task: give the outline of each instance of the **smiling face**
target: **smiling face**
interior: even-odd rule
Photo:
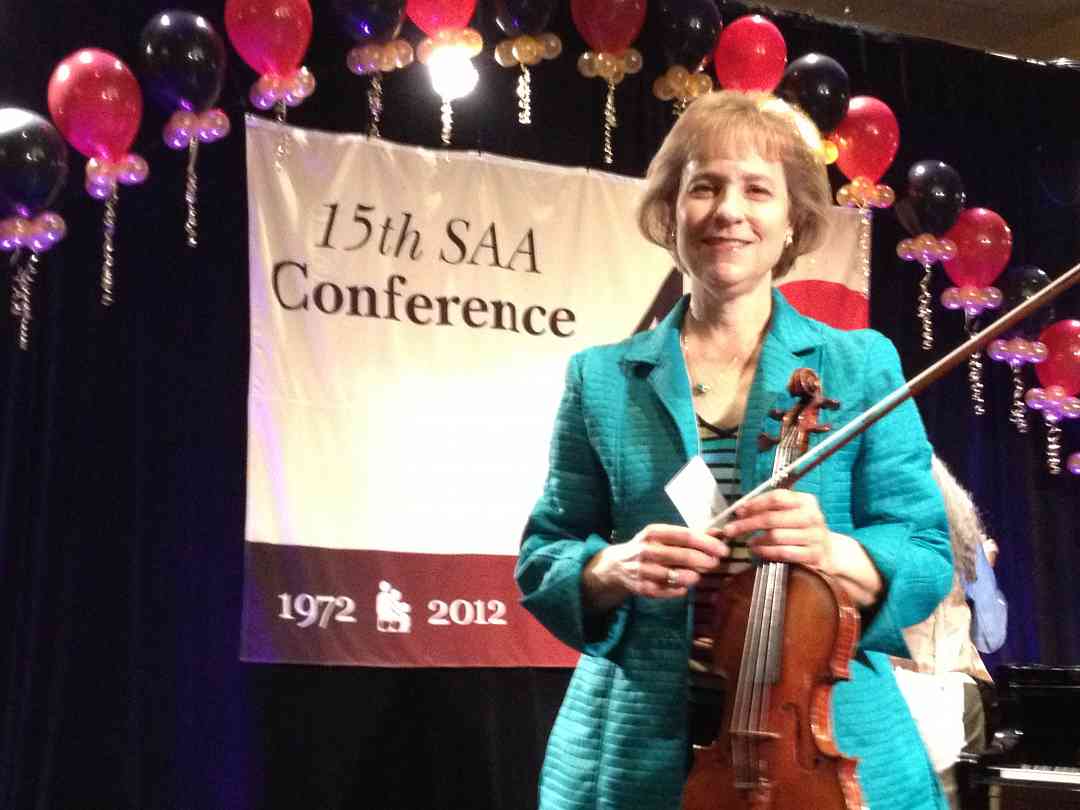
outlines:
[[[756,151],[744,151],[739,157],[726,149],[688,161],[682,173],[675,209],[677,257],[681,265],[691,276],[695,290],[722,299],[770,289],[773,270],[780,257],[791,230],[789,219],[789,195],[782,163],[763,159]]]

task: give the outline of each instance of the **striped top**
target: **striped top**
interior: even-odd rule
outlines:
[[[720,428],[697,415],[701,455],[716,480],[721,493],[729,505],[742,496],[736,458],[739,436],[739,428]],[[745,536],[729,542],[732,552],[723,571],[708,577],[733,574],[743,570],[750,559],[750,555]]]
[[[688,696],[690,701],[688,740],[690,744],[707,745],[716,738],[723,696],[723,682],[700,667],[708,668],[711,654],[699,649],[692,654],[692,661],[697,661],[700,666],[691,665]],[[701,454],[727,503],[731,504],[741,496],[739,472],[736,463],[736,455],[739,438],[739,428],[720,428],[697,415],[697,422]],[[749,565],[750,553],[744,536],[728,542],[732,553],[716,572],[704,574],[693,592],[693,635],[694,639],[711,636],[711,624],[714,613],[713,600],[723,586],[725,577],[745,569]]]

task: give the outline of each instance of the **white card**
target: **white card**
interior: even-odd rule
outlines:
[[[701,456],[697,454],[665,485],[665,491],[689,528],[696,529],[704,529],[708,527],[715,516],[727,508],[727,502],[710,470]]]

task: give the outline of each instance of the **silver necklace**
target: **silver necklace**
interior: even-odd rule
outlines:
[[[696,396],[706,395],[713,390],[713,386],[703,382],[694,382],[691,378],[691,385],[692,393]],[[689,355],[687,347],[687,343],[685,334],[680,334],[680,341],[684,356],[684,361],[686,365],[688,377],[690,373]]]

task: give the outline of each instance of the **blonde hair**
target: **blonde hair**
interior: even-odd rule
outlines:
[[[719,148],[738,156],[754,151],[764,159],[781,162],[788,191],[792,243],[784,249],[772,272],[777,279],[789,270],[797,257],[813,250],[823,242],[827,231],[831,193],[825,168],[810,141],[820,138],[812,122],[802,113],[774,96],[759,92],[720,91],[710,93],[695,100],[681,116],[663,142],[647,170],[645,193],[638,211],[638,226],[645,238],[675,254],[675,208],[683,171],[689,161],[702,158]]]

